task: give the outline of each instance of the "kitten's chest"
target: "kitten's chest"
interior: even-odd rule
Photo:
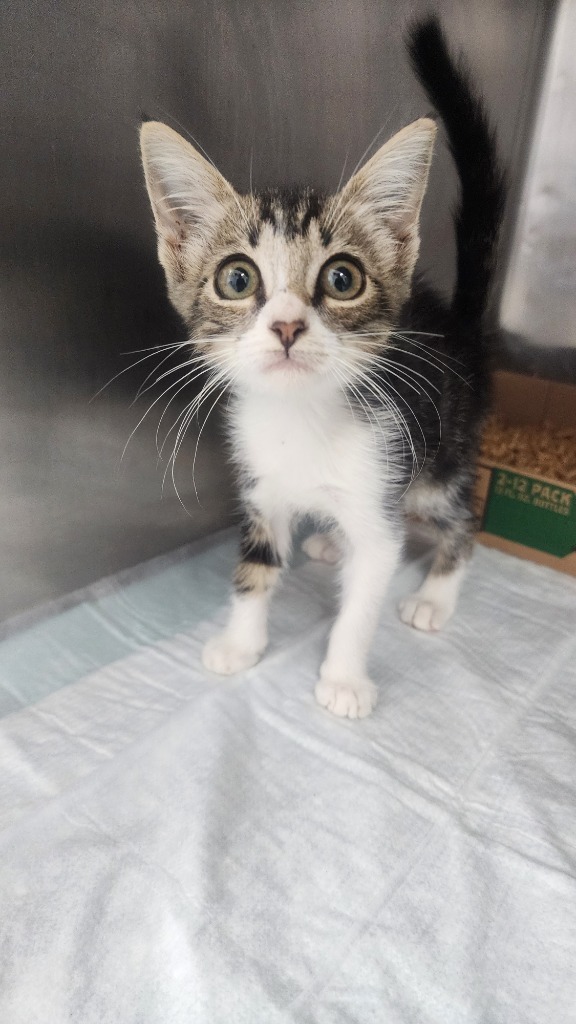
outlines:
[[[310,509],[324,509],[339,495],[356,494],[368,484],[372,490],[378,470],[371,432],[340,407],[328,408],[303,407],[300,403],[254,403],[238,408],[235,419],[234,432],[235,448],[242,464],[259,483],[259,487],[287,504]]]

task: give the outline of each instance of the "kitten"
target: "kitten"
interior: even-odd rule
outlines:
[[[437,554],[421,590],[400,603],[400,618],[420,630],[438,630],[450,618],[473,542],[472,496],[479,431],[488,400],[487,342],[481,325],[491,278],[504,194],[492,132],[465,69],[453,61],[438,22],[433,16],[413,26],[407,43],[414,70],[443,119],[460,180],[461,198],[455,221],[458,249],[456,286],[450,307],[413,274],[419,248],[419,214],[426,187],[436,131],[435,121],[423,117],[400,131],[373,156],[335,196],[324,196],[307,187],[241,195],[186,141],[161,122],[144,122],[141,132],[142,157],[158,235],[158,250],[173,304],[189,327],[192,347],[212,373],[211,381],[231,389],[228,426],[244,511],[231,612],[226,630],[209,641],[202,654],[205,667],[219,674],[235,673],[255,665],[266,647],[268,602],[289,555],[292,525],[301,516],[312,515],[323,529],[303,544],[312,559],[342,560],[342,600],[315,691],[318,702],[339,716],[363,717],[375,707],[376,687],[367,675],[367,658],[383,595],[400,558],[406,513],[428,521],[438,534]]]

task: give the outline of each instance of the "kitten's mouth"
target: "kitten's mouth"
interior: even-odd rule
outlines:
[[[309,359],[300,355],[280,353],[274,353],[266,362],[263,368],[265,373],[280,373],[288,375],[299,375],[303,373],[310,372],[314,369]]]

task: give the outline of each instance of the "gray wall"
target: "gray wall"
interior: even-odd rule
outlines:
[[[0,212],[0,415],[3,441],[0,450],[0,557],[3,569],[0,616],[13,614],[216,528],[231,517],[233,502],[216,429],[208,428],[200,446],[196,474],[200,505],[191,485],[192,439],[179,458],[177,478],[186,513],[168,483],[161,497],[162,464],[158,467],[154,434],[163,402],[154,407],[119,462],[125,442],[147,405],[130,406],[148,363],[122,375],[91,404],[90,397],[134,358],[123,354],[183,337],[166,301],[137,153],[138,115],[143,112],[189,130],[238,188],[248,187],[251,162],[254,185],[304,180],[327,188],[337,185],[344,163],[349,171],[382,128],[382,139],[429,108],[407,68],[401,45],[402,25],[408,13],[429,8],[429,4],[370,0],[138,0],[90,0],[5,0],[0,9],[0,86],[2,127]],[[528,0],[453,0],[438,4],[454,43],[465,47],[498,124],[502,150],[515,182],[519,181],[552,4]],[[447,154],[438,150],[424,216],[424,263],[443,287],[451,283],[453,247],[448,213],[455,183]]]

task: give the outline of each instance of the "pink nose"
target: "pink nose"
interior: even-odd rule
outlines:
[[[299,336],[307,330],[306,324],[301,320],[289,322],[277,321],[271,325],[271,330],[278,335],[281,343],[284,348],[287,356],[290,349],[294,344]]]

